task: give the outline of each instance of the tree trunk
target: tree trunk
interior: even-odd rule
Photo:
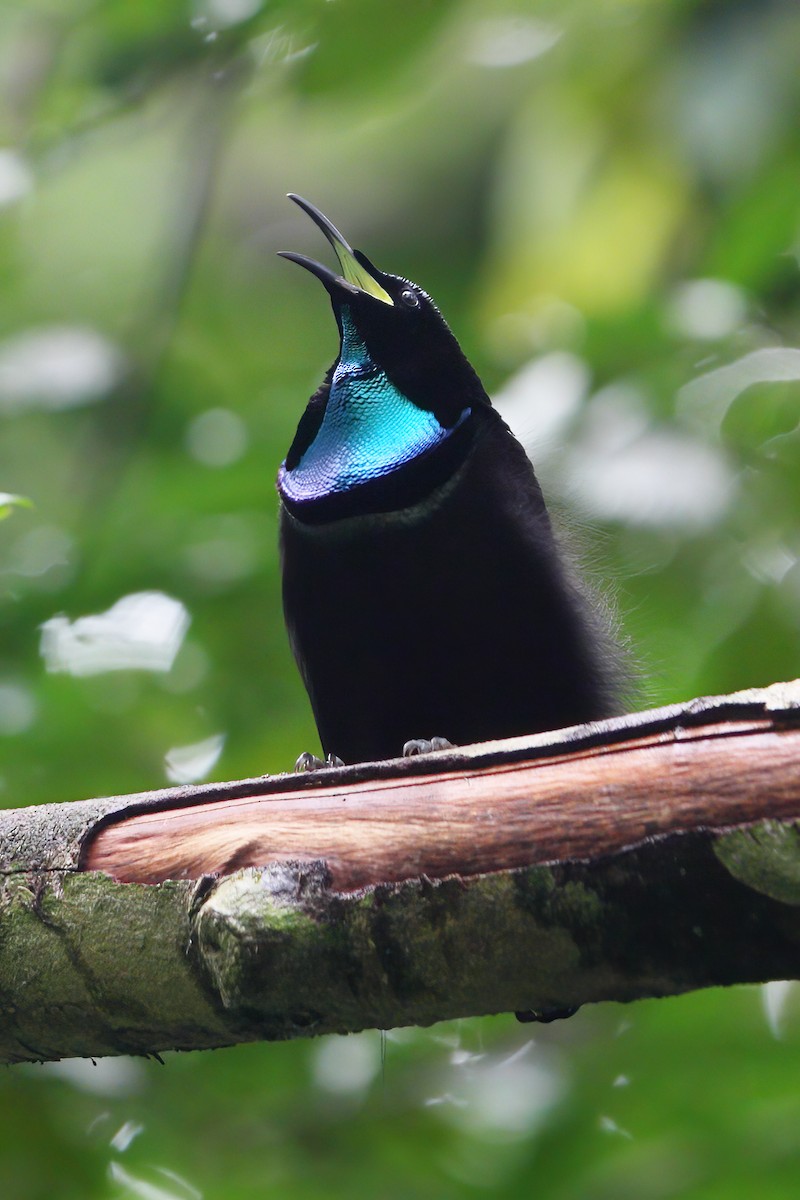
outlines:
[[[6,1062],[220,1046],[242,1041],[431,1022],[457,1016],[531,1009],[544,1016],[591,1001],[666,995],[711,985],[796,977],[800,958],[800,681],[558,731],[408,760],[0,812],[0,1059]]]

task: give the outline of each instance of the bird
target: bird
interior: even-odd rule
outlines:
[[[615,634],[605,605],[582,583],[556,535],[539,484],[526,451],[499,414],[436,304],[417,283],[377,269],[310,201],[288,193],[326,237],[336,255],[338,270],[291,250],[278,252],[316,277],[328,292],[339,332],[339,352],[306,406],[277,478],[283,609],[291,646],[310,700],[323,750],[329,763],[358,763],[549,730],[604,718],[619,711],[619,674]]]

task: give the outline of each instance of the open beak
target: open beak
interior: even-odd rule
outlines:
[[[365,293],[382,302],[390,305],[394,303],[391,297],[356,256],[355,252],[339,231],[318,208],[298,195],[289,192],[288,197],[307,213],[324,234],[336,253],[341,269],[341,276],[319,262],[302,255],[288,251],[278,251],[279,255],[302,266],[316,276],[329,290],[333,287],[354,293]]]

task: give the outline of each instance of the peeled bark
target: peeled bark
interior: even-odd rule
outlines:
[[[544,1014],[592,1001],[666,995],[705,986],[797,976],[800,931],[800,683],[795,682],[540,735],[403,761],[0,812],[0,1059],[8,1061],[199,1048],[251,1040],[432,1022],[451,1017],[531,1008]]]

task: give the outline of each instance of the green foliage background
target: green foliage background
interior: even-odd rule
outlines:
[[[322,289],[273,254],[285,246],[323,257],[320,235],[283,198],[292,189],[317,202],[378,264],[421,282],[436,298],[492,393],[533,363],[549,369],[560,404],[577,378],[552,445],[531,447],[549,495],[581,542],[590,571],[612,589],[642,677],[642,701],[660,703],[799,675],[800,345],[800,10],[792,0],[440,0],[198,0],[194,6],[157,0],[5,0],[0,8],[0,489],[32,499],[0,524],[0,800],[11,807],[161,786],[169,750],[224,735],[215,779],[285,770],[316,735],[280,621],[274,477],[304,403],[335,351],[335,330]],[[0,1076],[0,1195],[15,1200],[112,1198],[403,1197],[704,1198],[795,1196],[800,1162],[799,1032],[790,992],[774,986],[584,1011],[566,1023],[533,1032],[507,1017],[389,1035],[382,1064],[379,1034],[167,1058],[166,1065],[123,1061],[10,1070]],[[185,604],[192,625],[171,671],[107,671],[83,677],[44,668],[39,627],[58,613],[75,620],[139,591],[161,591]],[[114,347],[115,383],[94,390],[86,380],[61,402],[46,365],[61,363],[52,334],[65,327]],[[529,403],[535,428],[553,417],[546,390]],[[43,334],[20,367],[19,337]]]

